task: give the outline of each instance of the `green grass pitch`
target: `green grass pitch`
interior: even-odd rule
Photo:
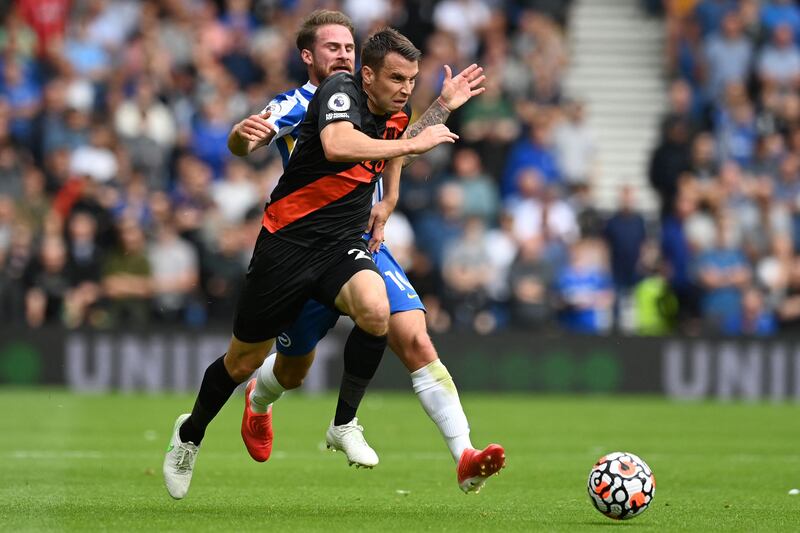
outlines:
[[[472,425],[473,443],[482,446],[494,440],[506,446],[508,467],[477,495],[463,495],[456,485],[454,465],[435,427],[426,417],[412,393],[369,393],[360,412],[366,435],[382,459],[374,471],[348,468],[343,454],[322,450],[324,431],[336,405],[334,396],[287,395],[274,409],[276,440],[272,459],[261,465],[250,460],[239,437],[242,396],[236,394],[209,429],[199,456],[190,493],[182,502],[170,499],[162,483],[161,463],[174,417],[192,407],[190,396],[98,395],[78,396],[55,390],[0,390],[0,531],[454,531],[611,531],[800,531],[800,497],[786,494],[800,483],[800,426],[796,405],[680,403],[641,397],[562,397],[463,394],[462,399]],[[657,477],[657,494],[649,510],[631,521],[614,522],[594,511],[584,488],[589,470],[598,456],[610,451],[631,451],[647,461]]]

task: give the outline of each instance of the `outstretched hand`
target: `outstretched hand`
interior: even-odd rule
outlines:
[[[427,127],[413,139],[414,143],[413,154],[422,154],[443,143],[454,143],[460,137],[451,131],[443,124],[437,124]]]
[[[444,65],[445,76],[440,97],[444,105],[451,111],[456,109],[464,104],[472,97],[483,93],[486,89],[480,85],[485,81],[486,77],[483,73],[483,68],[476,64],[472,64],[453,78],[452,71],[449,65]]]

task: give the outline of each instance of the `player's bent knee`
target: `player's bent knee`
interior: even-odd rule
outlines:
[[[242,383],[260,367],[260,364],[255,364],[246,360],[236,360],[238,361],[233,361],[231,365],[225,365],[232,380],[238,383]]]
[[[307,369],[302,370],[285,368],[278,370],[277,365],[273,371],[275,372],[275,376],[280,385],[286,389],[289,390],[297,388],[301,386],[307,373]]]
[[[313,362],[315,356],[315,352],[312,348],[312,351],[302,356],[288,356],[278,353],[273,371],[279,383],[287,390],[297,388],[301,386]]]
[[[426,331],[420,331],[413,334],[409,343],[409,345],[413,353],[420,362],[427,364],[438,359],[438,355],[430,337]]]
[[[244,381],[263,364],[270,346],[268,343],[249,344],[238,342],[233,342],[225,356],[225,366],[232,379],[238,383],[240,383]]]
[[[372,335],[379,336],[386,335],[388,331],[389,317],[389,309],[388,302],[376,302],[373,306],[365,308],[360,312],[356,316],[352,317],[361,329]]]
[[[402,337],[394,343],[392,347],[408,370],[412,372],[421,368],[439,359],[435,348],[429,336],[426,331],[419,331]]]

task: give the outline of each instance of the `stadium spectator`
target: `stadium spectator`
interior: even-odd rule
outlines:
[[[717,140],[718,154],[721,160],[731,160],[743,167],[752,166],[758,133],[756,126],[755,114],[752,104],[747,97],[743,87],[738,84],[731,84],[726,89],[726,99],[725,104],[717,113],[715,128]]]
[[[763,294],[758,288],[751,286],[743,290],[741,301],[741,308],[735,313],[726,318],[722,326],[723,333],[727,335],[770,336],[776,332],[777,326],[775,315],[764,304]]]
[[[126,99],[117,107],[114,117],[114,124],[116,132],[127,148],[133,168],[145,173],[151,181],[153,186],[163,186],[166,182],[166,167],[167,159],[176,141],[176,127],[174,119],[167,106],[156,99],[155,88],[150,80],[144,79],[137,84],[134,97]]]
[[[25,68],[14,57],[8,57],[3,64],[2,90],[0,92],[9,106],[10,122],[10,133],[18,141],[23,144],[29,144],[33,136],[33,120],[41,108],[42,96],[41,88],[36,80],[35,75],[31,68]]]
[[[760,0],[739,0],[739,4],[738,9],[745,35],[753,42],[758,42],[764,33],[764,29],[760,15]]]
[[[202,105],[200,114],[193,124],[191,144],[193,154],[210,167],[215,180],[221,178],[225,162],[229,159],[229,153],[227,147],[227,137],[232,123],[227,118],[224,102],[217,98],[211,97]]]
[[[591,187],[588,183],[580,184],[574,186],[571,195],[567,197],[567,202],[575,214],[576,219],[580,235],[585,238],[602,238],[605,227],[607,215],[602,212],[597,206],[596,201],[593,196]]]
[[[759,286],[764,288],[766,304],[770,309],[779,310],[786,299],[792,279],[793,255],[792,238],[788,235],[780,234],[773,237],[770,253],[764,254],[755,265],[754,272],[754,282]]]
[[[66,121],[67,102],[66,97],[67,86],[62,78],[54,78],[44,86],[43,97],[43,104],[39,111],[32,121],[31,142],[31,151],[37,165],[42,167],[50,154],[57,148],[67,145],[69,141],[69,133]]]
[[[418,242],[419,249],[428,256],[437,270],[441,270],[443,266],[444,252],[448,246],[462,235],[464,223],[463,207],[464,201],[462,189],[453,182],[443,184],[438,191],[437,211],[427,213],[414,222],[415,232],[419,237]]]
[[[261,204],[261,197],[252,177],[250,167],[240,159],[230,159],[226,166],[226,171],[222,179],[212,184],[211,189],[211,199],[218,209],[223,220],[228,223],[237,223],[241,221],[248,210],[254,206]]]
[[[693,267],[698,286],[702,289],[701,304],[702,314],[707,323],[719,330],[724,328],[728,321],[734,320],[741,305],[741,291],[751,280],[751,270],[744,256],[738,247],[737,237],[732,219],[730,214],[724,214],[717,217],[717,236],[715,246],[698,254]]]
[[[14,226],[16,222],[16,214],[14,201],[12,197],[4,194],[0,194],[0,250],[7,250],[10,245]]]
[[[797,332],[800,325],[800,259],[795,254],[791,259],[791,265],[789,265],[789,272],[785,292],[776,309],[782,330],[793,333]]]
[[[565,245],[571,244],[580,235],[574,211],[571,206],[560,197],[558,188],[543,186],[539,174],[532,168],[519,173],[519,196],[508,202],[508,210],[513,218],[513,234],[520,243],[532,238],[543,238],[548,258],[563,257]]]
[[[661,119],[661,138],[666,138],[670,124],[677,122],[682,122],[691,139],[699,132],[702,126],[699,119],[701,112],[698,105],[699,99],[695,99],[691,85],[683,78],[679,78],[671,82],[669,89],[668,96],[669,107],[668,110]]]
[[[761,20],[765,28],[768,32],[772,32],[778,25],[787,24],[792,30],[796,38],[800,38],[800,8],[791,0],[766,0],[761,7]]]
[[[487,71],[486,91],[478,98],[472,99],[463,107],[462,116],[462,140],[468,143],[480,154],[480,158],[486,171],[492,176],[500,176],[504,168],[506,157],[512,141],[516,139],[520,131],[520,125],[515,113],[512,101],[504,95],[499,81],[495,77],[501,75],[497,70]]]
[[[79,17],[68,31],[68,35],[63,44],[61,52],[71,70],[81,77],[91,80],[97,89],[101,83],[105,82],[111,73],[111,57],[103,45],[92,40],[89,31],[88,13]]]
[[[703,35],[707,35],[718,30],[726,14],[735,10],[737,6],[736,0],[700,0],[695,7],[695,18],[700,24]]]
[[[660,198],[661,212],[662,219],[669,215],[675,202],[678,191],[679,177],[690,169],[690,157],[689,132],[685,123],[680,120],[673,120],[666,125],[666,134],[654,151],[651,157],[649,167],[649,180],[651,185],[657,192]]]
[[[18,325],[26,323],[25,317],[26,305],[26,275],[34,255],[34,233],[30,227],[17,221],[11,229],[9,243],[3,254],[5,259],[2,270],[3,274],[4,286],[2,297],[2,312],[5,323]],[[0,201],[0,212],[2,207],[4,202]]]
[[[233,225],[221,226],[215,245],[203,260],[202,286],[209,299],[207,311],[209,320],[214,321],[227,319],[234,312],[239,292],[244,280],[245,267],[240,258],[242,248],[237,227]]]
[[[489,302],[488,288],[493,277],[493,266],[489,254],[489,246],[484,223],[479,216],[466,217],[462,234],[446,246],[443,256],[442,277],[445,284],[444,297],[444,306],[452,318],[454,326],[458,329],[479,329],[477,322],[481,313],[488,310]]]
[[[568,187],[572,189],[581,185],[589,185],[592,181],[593,168],[595,160],[596,150],[594,139],[586,121],[584,104],[579,101],[569,101],[565,106],[565,112],[561,120],[557,122],[554,128],[554,145],[559,168]]]
[[[73,214],[67,222],[67,261],[72,289],[67,299],[64,320],[67,326],[75,327],[91,323],[92,317],[88,315],[100,298],[101,294],[100,281],[103,265],[103,253],[97,243],[97,222],[91,214],[87,212],[78,211]]]
[[[694,252],[690,243],[687,228],[689,222],[697,213],[697,196],[685,190],[676,197],[674,210],[662,221],[660,246],[668,277],[670,288],[674,291],[678,301],[681,317],[685,322],[694,318],[698,312],[699,298],[697,289],[691,276],[691,264],[693,260]]]
[[[786,144],[782,135],[770,127],[768,131],[764,132],[757,140],[754,156],[751,165],[746,169],[748,173],[757,178],[773,183],[777,178],[780,162],[784,155],[786,150]]]
[[[48,236],[43,239],[39,246],[38,253],[25,272],[25,285],[27,289],[25,296],[25,317],[28,327],[37,328],[47,324],[57,324],[62,321],[65,310],[65,303],[71,287],[71,280],[67,265],[67,256],[65,242],[58,236]]]
[[[487,233],[487,243],[490,261],[492,265],[492,274],[488,287],[488,293],[494,304],[495,314],[499,316],[501,321],[507,321],[507,313],[505,307],[510,297],[510,287],[509,274],[511,266],[519,252],[519,246],[513,234],[513,218],[510,213],[504,211],[499,215],[498,227],[489,229]]]
[[[194,247],[179,236],[175,228],[169,221],[157,225],[155,229],[155,241],[149,246],[147,257],[150,267],[152,292],[154,299],[156,317],[160,322],[177,323],[183,320],[189,320],[197,324],[198,317],[187,318],[187,314],[192,307],[199,281],[199,267],[197,253]]]
[[[436,208],[438,187],[441,185],[439,176],[433,173],[432,164],[424,156],[417,159],[413,164],[404,170],[397,209],[408,217],[412,224],[416,224],[419,219]]]
[[[518,190],[519,176],[522,170],[528,168],[533,168],[537,170],[546,184],[553,184],[560,185],[562,181],[562,174],[557,162],[555,150],[552,141],[552,127],[550,118],[542,116],[532,125],[528,136],[518,141],[511,149],[501,183],[501,192],[504,199],[516,194]]]
[[[707,36],[704,45],[704,60],[705,94],[708,99],[712,100],[720,98],[726,85],[730,83],[746,83],[753,58],[753,45],[743,33],[741,20],[737,11],[731,10],[723,16],[720,31]]]
[[[46,181],[43,173],[34,166],[26,168],[22,177],[22,183],[23,189],[22,194],[18,197],[15,210],[17,219],[32,228],[38,233],[42,230],[43,223],[47,216],[50,210],[51,204],[50,200],[46,194]]]
[[[697,135],[692,142],[689,169],[690,174],[697,182],[699,187],[704,191],[713,186],[719,171],[716,146],[713,136],[707,132],[702,132]]]
[[[665,266],[661,259],[658,243],[651,240],[645,242],[642,247],[640,266],[642,277],[634,287],[632,297],[632,320],[631,328],[637,335],[652,336],[666,335],[672,332],[678,315],[678,308],[679,302],[669,286],[669,282],[665,274]],[[628,331],[623,319],[623,330]]]
[[[600,334],[608,331],[611,325],[611,317],[614,294],[612,283],[604,264],[603,253],[597,242],[587,241],[579,241],[570,249],[569,264],[555,277],[555,296],[558,302],[560,324],[569,332],[587,334]]]
[[[668,23],[666,48],[667,64],[667,71],[673,76],[689,83],[694,100],[701,100],[703,77],[703,64],[702,60],[703,40],[702,30],[696,19],[690,17],[686,18],[678,18]]]
[[[453,175],[444,179],[452,181],[462,190],[463,204],[463,213],[465,217],[475,216],[481,218],[486,225],[490,224],[496,219],[499,207],[499,197],[496,185],[493,180],[483,172],[478,154],[470,148],[461,148],[455,152],[453,162]]]
[[[108,254],[103,262],[101,283],[104,295],[107,299],[107,319],[103,321],[105,326],[119,326],[123,324],[135,327],[140,327],[150,323],[150,298],[152,294],[152,270],[146,251],[147,242],[144,232],[134,221],[122,220],[118,226],[120,246]]]
[[[37,36],[38,48],[38,54],[44,55],[50,52],[52,43],[62,37],[65,33],[72,0],[19,0],[17,8],[22,19],[33,29]]]
[[[772,29],[772,41],[761,49],[757,61],[757,73],[762,86],[762,90],[767,90],[775,88],[783,92],[800,87],[800,50],[796,45],[793,31],[790,25],[786,23],[781,23]]]
[[[615,307],[615,323],[619,324],[621,308],[631,296],[634,288],[640,279],[640,260],[643,246],[647,237],[644,218],[636,209],[636,199],[633,187],[626,186],[621,191],[618,209],[614,215],[608,220],[605,227],[604,236],[609,248],[611,271],[616,296]]]
[[[555,272],[552,264],[544,259],[542,241],[534,238],[523,242],[519,248],[519,253],[510,267],[509,280],[511,295],[511,323],[519,327],[538,329],[544,328],[552,318],[552,306],[550,294]]]
[[[414,230],[409,221],[402,212],[396,212],[388,219],[384,229],[386,246],[391,250],[393,256],[397,262],[404,270],[408,267],[412,265],[415,241]]]
[[[488,3],[482,0],[445,0],[436,4],[433,13],[433,20],[438,29],[452,33],[456,36],[460,55],[464,57],[473,57],[477,53],[479,42],[479,35],[486,25],[491,13]]]

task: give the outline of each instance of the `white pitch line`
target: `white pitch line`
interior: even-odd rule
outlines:
[[[110,453],[93,450],[17,450],[8,453],[5,457],[18,460],[94,460],[107,459],[112,457],[127,458],[151,458],[159,455],[158,453],[134,452],[118,452]],[[330,452],[326,450],[322,452],[296,452],[274,451],[271,456],[271,460],[295,460],[300,459],[304,460],[325,458]],[[448,457],[446,453],[416,452],[418,453],[384,453],[380,455],[388,459],[399,460],[409,459],[414,460],[442,460]],[[206,452],[203,457],[216,456],[231,457],[228,452]]]

